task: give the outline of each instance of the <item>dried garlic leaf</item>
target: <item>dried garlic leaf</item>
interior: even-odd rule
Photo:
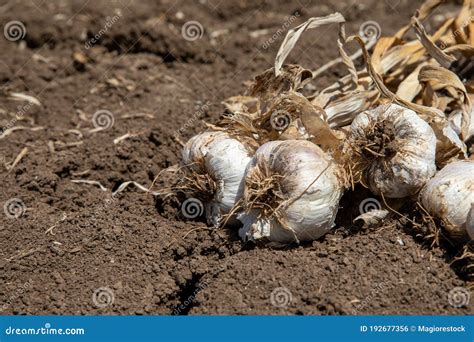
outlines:
[[[466,43],[469,41],[464,30],[469,23],[473,21],[472,10],[473,4],[473,0],[464,0],[462,9],[456,19],[454,25],[454,30],[455,34],[454,37],[458,43]]]
[[[294,28],[289,30],[285,38],[280,47],[275,60],[275,68],[274,68],[276,76],[280,75],[282,73],[281,68],[285,60],[294,47],[296,43],[302,34],[307,30],[330,24],[337,23],[341,24],[345,22],[344,16],[337,12],[324,17],[314,17],[309,19],[305,22],[298,26]]]
[[[368,90],[366,91],[357,91],[346,94],[333,101],[330,101],[328,105],[324,108],[328,117],[328,122],[330,126],[336,128],[345,126],[351,123],[355,116],[373,106],[377,101],[379,97],[379,92],[376,90]]]
[[[268,69],[262,73],[256,76],[253,82],[248,89],[248,96],[260,98],[263,107],[263,103],[274,97],[282,93],[290,91],[295,91],[303,87],[307,83],[312,80],[312,72],[298,65],[285,65],[279,74],[275,76],[274,69]]]
[[[353,36],[348,38],[348,40],[354,40],[358,42],[361,47],[363,51],[364,61],[369,74],[379,90],[383,95],[392,101],[413,110],[423,117],[428,122],[432,120],[437,117],[444,118],[444,114],[440,111],[436,109],[420,105],[406,101],[399,97],[390,90],[387,87],[384,83],[382,76],[375,71],[371,62],[371,58],[370,57],[363,41],[359,36]]]
[[[450,162],[454,160],[467,158],[467,148],[465,144],[460,140],[458,136],[449,123],[450,122],[438,120],[437,121],[431,122],[430,125],[434,131],[437,138],[436,153],[436,163],[439,168],[441,168],[446,165]]]
[[[421,64],[417,66],[415,70],[402,81],[399,85],[397,90],[396,95],[403,99],[407,101],[412,101],[419,94],[422,89],[422,85],[420,83],[418,79],[419,73],[422,67],[426,65],[425,63],[421,63]]]
[[[456,62],[456,58],[447,54],[441,50],[427,34],[425,29],[418,18],[415,15],[412,19],[412,24],[415,29],[416,34],[422,45],[426,49],[430,56],[434,58],[440,65],[448,69],[455,60]]]
[[[246,96],[234,96],[229,98],[222,102],[222,103],[226,108],[229,112],[234,113],[242,112],[249,113],[254,113],[259,112],[259,108],[260,106],[259,101],[256,97]]]
[[[438,91],[442,90],[448,93],[454,100],[458,102],[463,114],[461,128],[461,136],[463,140],[467,138],[471,119],[472,105],[464,85],[456,74],[442,67],[431,65],[426,65],[420,70],[419,79],[420,83],[429,84],[434,91]]]
[[[381,63],[382,56],[384,56],[389,50],[391,48],[396,44],[399,45],[402,41],[396,37],[381,37],[378,41],[376,45],[372,54],[372,62],[376,71],[383,74],[383,70],[380,63]]]

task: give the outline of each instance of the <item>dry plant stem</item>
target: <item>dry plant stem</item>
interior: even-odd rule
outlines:
[[[332,60],[324,65],[313,71],[312,70],[313,75],[313,79],[317,78],[326,71],[339,64],[343,62],[344,61],[343,57],[339,57],[337,58]],[[362,57],[363,52],[359,49],[353,54],[348,57],[353,61],[356,60],[361,57]],[[367,49],[370,50],[376,44],[377,40],[373,39],[367,42]]]
[[[17,156],[13,162],[13,163],[8,169],[8,173],[10,173],[22,159],[27,153],[28,152],[28,148],[26,147],[21,150],[21,151]]]
[[[12,127],[4,131],[3,134],[0,135],[0,139],[2,139],[16,131],[26,130],[31,131],[35,131],[42,130],[45,128],[41,126],[34,127],[16,126],[14,127]]]
[[[98,181],[88,180],[78,180],[72,179],[71,182],[79,184],[86,184],[95,185],[99,187],[102,191],[107,191],[109,190]]]

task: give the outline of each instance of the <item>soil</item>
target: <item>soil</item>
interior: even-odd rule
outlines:
[[[0,1],[0,22],[21,21],[27,30],[23,40],[0,39],[0,122],[2,127],[23,126],[35,130],[17,130],[2,138],[0,146],[2,186],[0,200],[2,206],[12,199],[20,199],[26,210],[17,218],[2,213],[0,235],[0,301],[2,314],[380,314],[473,314],[472,304],[458,308],[449,304],[448,293],[455,287],[468,287],[464,274],[451,262],[457,251],[451,248],[432,247],[400,220],[388,220],[379,228],[362,230],[350,224],[364,198],[373,196],[362,190],[347,193],[343,199],[335,231],[312,243],[280,249],[242,243],[234,230],[209,228],[203,220],[193,221],[167,215],[160,201],[131,185],[112,199],[111,193],[126,181],[134,181],[148,187],[159,171],[179,162],[180,143],[206,128],[202,121],[215,122],[223,111],[222,100],[244,92],[247,81],[271,66],[284,35],[276,31],[302,23],[306,19],[339,11],[348,19],[347,32],[356,33],[363,22],[373,20],[381,25],[383,34],[394,34],[422,2],[416,1],[306,1],[217,0],[183,1],[57,1],[35,0],[31,1]],[[306,34],[287,60],[315,70],[337,55],[335,27]],[[113,126],[103,130],[94,130],[92,117],[100,109],[113,113]],[[193,41],[184,39],[180,28],[193,19],[203,26],[203,36]],[[343,67],[335,67],[318,80],[316,86],[326,85],[347,73]],[[42,106],[12,99],[11,92],[37,97]],[[72,180],[100,181],[105,191],[95,184],[77,183]],[[114,143],[115,139],[128,133],[132,136]],[[25,153],[16,165],[13,161],[21,152]]]

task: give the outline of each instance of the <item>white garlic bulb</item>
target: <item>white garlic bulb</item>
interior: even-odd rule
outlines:
[[[427,183],[420,193],[421,203],[429,214],[442,220],[444,226],[449,233],[453,236],[465,236],[467,232],[474,239],[474,224],[473,220],[474,212],[474,161],[468,160],[450,163],[440,171]]]
[[[395,104],[380,106],[374,109],[366,111],[358,115],[351,124],[351,132],[345,144],[344,149],[350,167],[355,174],[359,173],[362,182],[375,194],[391,198],[401,198],[416,194],[421,188],[436,172],[435,158],[436,154],[436,137],[432,128],[413,111]]]
[[[220,131],[208,131],[199,134],[190,139],[185,145],[182,151],[182,156],[183,164],[189,169],[191,184],[188,186],[193,187],[199,199],[203,201],[206,211],[207,222],[217,227],[221,222],[222,218],[234,207],[236,203],[242,196],[244,185],[243,179],[246,167],[252,156],[254,150],[252,143],[246,140],[240,140],[227,133]],[[232,220],[227,223],[232,224]]]
[[[261,238],[267,238],[270,242],[283,243],[306,241],[316,239],[328,232],[333,226],[343,188],[339,166],[316,145],[308,141],[301,140],[269,141],[258,149],[248,166],[245,176],[245,189],[243,203],[244,212],[240,213],[237,218],[244,224],[238,234],[245,240],[255,240]]]

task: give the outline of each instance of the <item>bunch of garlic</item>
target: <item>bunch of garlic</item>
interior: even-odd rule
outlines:
[[[474,240],[474,161],[467,160],[450,163],[440,171],[427,183],[420,193],[421,203],[430,215],[441,220],[447,232],[454,237],[460,237],[468,235]]]
[[[246,167],[250,160],[255,148],[252,141],[238,139],[225,132],[219,131],[206,131],[195,136],[186,143],[182,151],[182,159],[187,175],[184,181],[185,187],[204,203],[208,223],[216,226],[220,225],[222,219],[235,205],[242,195],[244,184],[243,179]],[[233,224],[232,220],[228,223]]]
[[[242,206],[243,210],[237,217],[243,224],[238,234],[245,240],[253,240],[264,238],[276,243],[298,242],[316,239],[328,232],[333,226],[343,188],[340,167],[315,144],[304,140],[287,140],[283,141],[272,141],[264,144],[257,151],[249,164],[245,174],[245,189]]]
[[[350,127],[350,134],[344,145],[344,152],[346,156],[348,167],[356,178],[364,184],[375,194],[391,198],[401,198],[416,194],[421,188],[436,172],[435,158],[436,154],[436,137],[431,127],[413,111],[395,104],[389,104],[380,106],[362,113],[355,118]]]

